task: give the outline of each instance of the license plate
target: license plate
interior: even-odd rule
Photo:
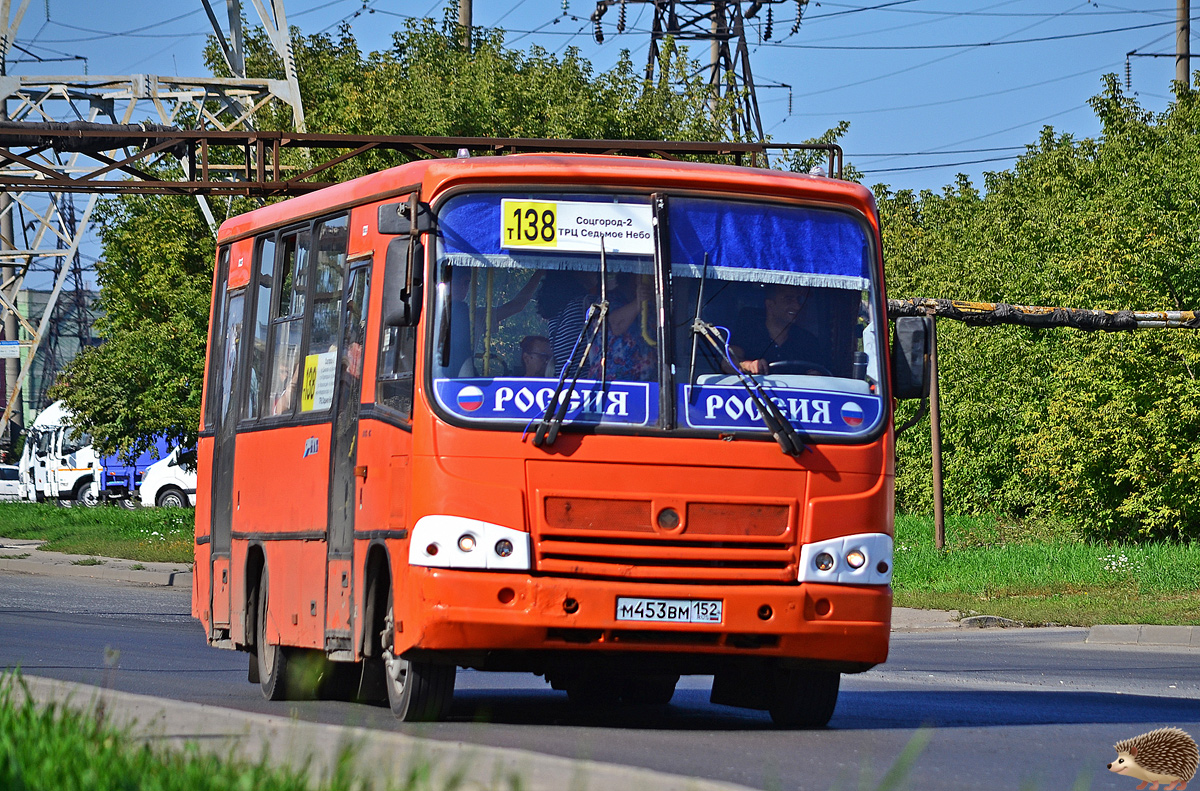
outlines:
[[[616,609],[616,621],[638,621],[684,623],[707,623],[718,624],[722,622],[723,600],[660,599],[644,598],[618,597]]]

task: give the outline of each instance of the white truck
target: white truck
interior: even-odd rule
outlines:
[[[195,505],[197,481],[196,462],[196,450],[175,447],[166,457],[149,466],[142,475],[139,491],[141,504],[146,507],[183,507]]]
[[[98,500],[91,484],[95,477],[98,459],[92,447],[90,435],[85,433],[76,437],[70,414],[59,400],[53,403],[39,414],[28,431],[26,446],[29,451],[29,459],[22,455],[21,474],[26,487],[25,494],[28,499],[57,501],[66,505],[81,504],[89,506],[97,504]]]

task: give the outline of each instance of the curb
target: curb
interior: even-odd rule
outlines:
[[[111,724],[129,729],[134,738],[149,744],[178,748],[190,743],[205,753],[257,763],[265,755],[272,766],[307,767],[311,787],[326,783],[337,768],[342,750],[354,748],[354,764],[361,776],[378,787],[402,786],[412,770],[427,766],[432,787],[448,787],[456,781],[463,788],[506,788],[515,777],[521,788],[537,791],[628,789],[632,791],[749,791],[748,787],[720,781],[675,775],[636,767],[542,754],[522,749],[511,749],[424,738],[390,731],[307,722],[284,716],[258,714],[203,704],[178,701],[31,676],[21,676],[37,704],[58,703],[86,712],[102,710]]]
[[[1188,626],[1135,625],[1096,625],[1091,628],[1086,642],[1092,644],[1135,645],[1149,645],[1191,648],[1200,648],[1200,627]]]
[[[40,550],[45,541],[38,540],[0,538],[0,572],[4,571],[45,576],[88,578],[145,585],[182,588],[190,588],[192,584],[191,563],[152,562],[142,563],[125,559],[80,555]]]
[[[58,576],[90,578],[169,587],[192,587],[192,572],[159,571],[139,569],[106,568],[102,566],[84,566],[68,565],[0,556],[0,571],[7,571],[48,576]]]

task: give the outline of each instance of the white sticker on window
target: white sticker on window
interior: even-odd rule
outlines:
[[[653,255],[652,211],[648,204],[523,200],[503,199],[501,205],[500,247],[506,248],[592,252],[599,252],[602,238],[606,252],[616,254]]]

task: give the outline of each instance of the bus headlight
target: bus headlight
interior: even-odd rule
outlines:
[[[798,576],[799,582],[814,582],[840,584],[876,585],[889,585],[892,577],[893,538],[883,533],[862,533],[805,544],[801,548],[800,570]]]
[[[531,568],[531,541],[528,533],[499,525],[463,517],[435,514],[421,517],[413,527],[409,547],[409,563],[414,566],[490,570],[527,570]],[[493,551],[474,551],[481,547],[491,547]]]

